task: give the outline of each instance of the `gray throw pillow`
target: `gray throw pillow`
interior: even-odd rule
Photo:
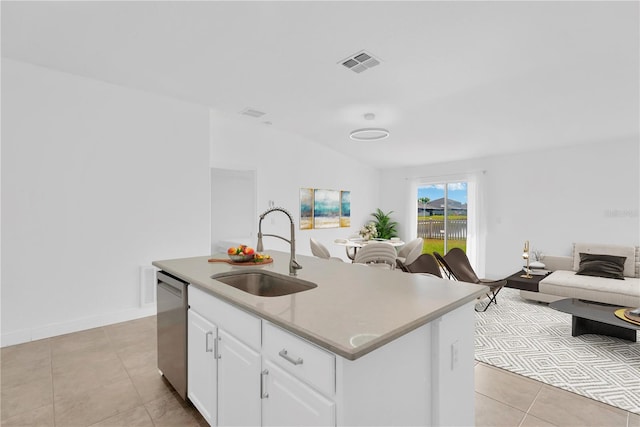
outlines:
[[[624,264],[627,257],[600,254],[580,253],[580,260],[579,269],[576,274],[581,275],[609,278],[624,280]]]

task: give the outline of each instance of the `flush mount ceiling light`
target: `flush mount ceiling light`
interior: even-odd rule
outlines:
[[[372,141],[381,140],[386,138],[391,134],[388,130],[381,128],[364,128],[362,129],[355,130],[350,133],[350,138],[357,141]]]

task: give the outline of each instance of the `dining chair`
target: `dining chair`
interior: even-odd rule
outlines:
[[[492,303],[497,304],[497,296],[500,291],[506,284],[506,280],[499,280],[479,279],[471,265],[465,252],[459,248],[453,248],[442,257],[444,264],[449,271],[452,277],[459,281],[484,285],[489,287],[489,292],[485,295],[490,299],[481,311],[476,306],[475,310],[479,312],[485,312]]]
[[[423,245],[424,241],[422,238],[417,238],[405,244],[398,252],[397,257],[402,263],[407,264],[411,264],[422,252]],[[419,247],[419,250],[415,249]]]
[[[314,238],[310,238],[310,245],[312,254],[318,258],[335,260],[338,261],[344,261],[340,258],[336,257],[331,257],[329,250],[322,244]]]
[[[418,240],[411,251],[406,255],[405,263],[410,264],[411,264],[417,260],[419,256],[423,253],[423,239],[419,238]]]
[[[391,269],[395,269],[396,265],[397,253],[394,246],[388,243],[382,242],[372,242],[365,245],[357,251],[353,262],[357,264],[366,264],[370,266],[383,267]]]

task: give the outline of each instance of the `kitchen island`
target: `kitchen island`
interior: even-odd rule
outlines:
[[[237,266],[206,261],[211,257],[197,257],[153,262],[155,266],[188,282],[189,316],[188,395],[210,424],[291,425],[468,425],[474,424],[473,351],[474,319],[473,305],[476,298],[487,291],[487,287],[448,281],[437,278],[303,256],[297,258],[302,267],[297,278],[317,284],[316,288],[278,297],[255,296],[211,278],[215,274],[253,269],[288,275],[289,253],[267,251],[275,262],[264,265]],[[221,385],[231,372],[237,372],[240,377]],[[202,376],[211,377],[208,384],[201,383]],[[239,356],[237,364],[231,362],[232,356]],[[216,254],[213,258],[225,258],[226,254]]]

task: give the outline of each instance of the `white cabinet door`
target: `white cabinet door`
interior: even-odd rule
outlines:
[[[218,346],[219,355],[218,364],[218,425],[223,426],[257,426],[261,425],[260,378],[261,365],[260,354],[250,348],[220,328],[218,332],[219,339]]]
[[[267,396],[262,399],[262,426],[335,426],[335,403],[321,395],[268,360],[264,360],[263,365],[264,392]]]
[[[187,383],[188,397],[205,419],[212,426],[216,425],[216,392],[217,380],[215,343],[217,336],[217,327],[190,309],[188,313],[188,379]]]

